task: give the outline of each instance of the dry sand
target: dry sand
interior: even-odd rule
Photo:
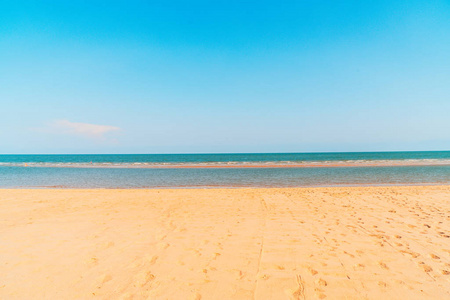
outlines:
[[[425,187],[292,188],[278,189],[82,190],[0,190],[0,299],[84,299],[89,298],[112,299],[323,299],[450,299],[450,186]]]

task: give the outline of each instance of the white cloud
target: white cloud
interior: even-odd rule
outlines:
[[[98,140],[99,139],[105,139],[105,135],[111,132],[116,132],[122,130],[118,127],[106,125],[99,125],[95,124],[83,123],[71,122],[67,120],[56,120],[50,124],[51,129],[52,129],[58,133],[70,134]]]

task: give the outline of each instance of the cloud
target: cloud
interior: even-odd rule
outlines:
[[[113,132],[116,132],[122,130],[118,127],[107,125],[99,125],[95,124],[83,123],[71,122],[67,120],[56,120],[50,124],[51,129],[52,129],[58,133],[68,134],[73,135],[81,136],[87,138],[98,140],[102,140],[106,138],[106,134]]]

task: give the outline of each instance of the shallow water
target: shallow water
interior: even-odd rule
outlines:
[[[332,168],[273,168],[193,169],[143,169],[72,168],[31,168],[5,167],[1,168],[0,181],[0,187],[52,187],[75,188],[145,188],[168,187],[286,187],[352,185],[429,184],[450,184],[450,166],[442,166],[412,167],[406,166],[404,167],[354,167]]]
[[[440,184],[450,184],[450,152],[380,152],[378,153],[325,153],[303,154],[190,154],[158,155],[0,155],[0,187],[28,188],[49,187],[76,188],[125,188],[188,187],[293,187],[359,185]]]

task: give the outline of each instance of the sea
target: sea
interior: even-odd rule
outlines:
[[[450,184],[450,151],[426,151],[420,152],[298,153],[252,153],[230,154],[118,154],[54,155],[0,155],[0,188],[211,188],[216,187],[229,188],[252,187],[311,187],[393,185],[443,185]]]

